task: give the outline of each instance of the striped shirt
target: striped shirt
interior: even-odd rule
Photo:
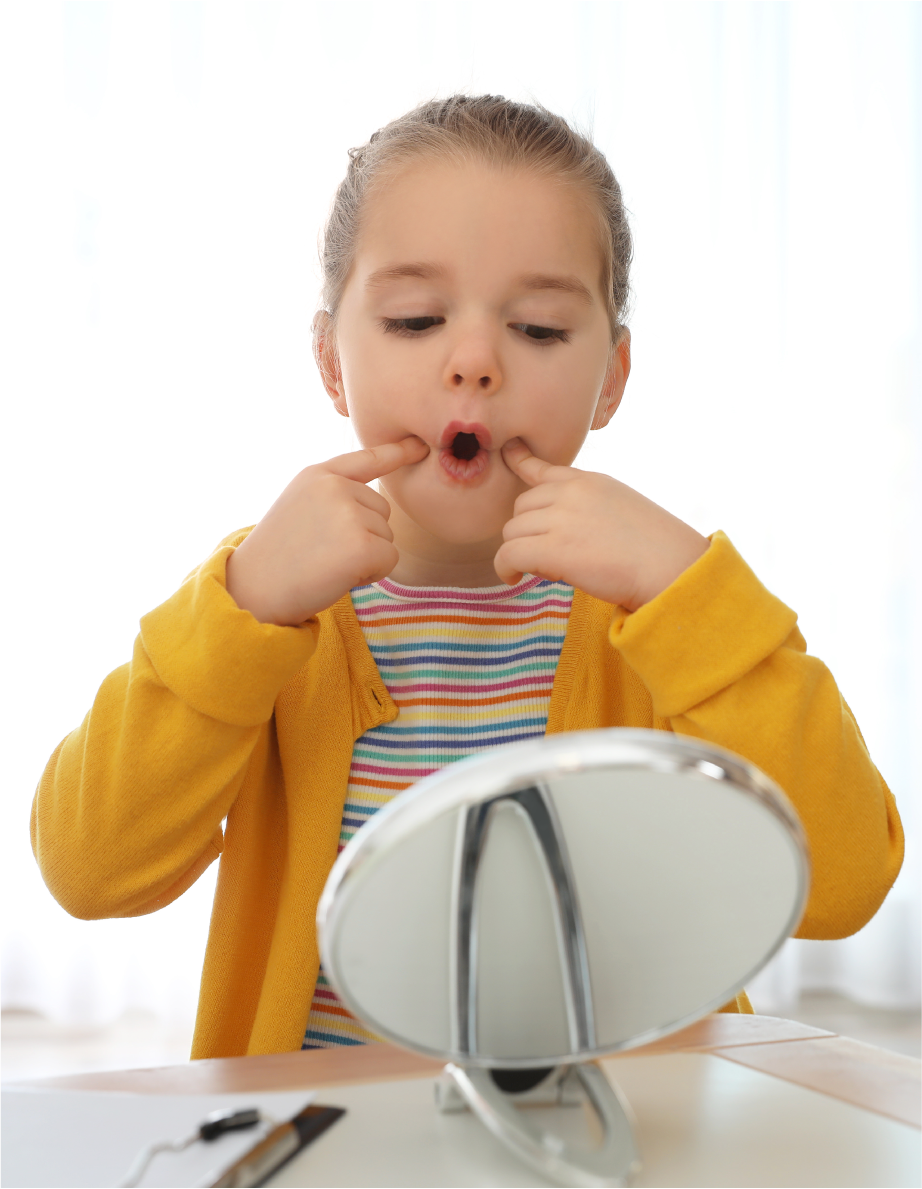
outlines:
[[[527,576],[519,585],[483,588],[403,587],[388,580],[352,589],[352,599],[366,642],[399,713],[395,721],[368,730],[354,745],[339,848],[385,803],[418,780],[453,761],[497,745],[542,736],[545,732],[552,685],[567,627],[574,588],[566,584]],[[302,1048],[320,1048],[377,1041],[342,1005],[320,969]]]

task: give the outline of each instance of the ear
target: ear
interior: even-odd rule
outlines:
[[[612,347],[605,376],[591,426],[591,430],[597,430],[605,427],[619,407],[631,369],[630,330],[624,328],[618,342]]]
[[[326,391],[338,412],[345,417],[349,416],[343,385],[342,373],[332,320],[328,311],[322,310],[316,313],[313,320],[313,347],[314,357]]]

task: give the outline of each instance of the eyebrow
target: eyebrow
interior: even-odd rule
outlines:
[[[386,266],[375,271],[367,279],[365,283],[366,290],[383,287],[394,281],[405,279],[437,280],[446,278],[446,271],[442,266],[427,262],[413,262]],[[593,298],[589,289],[577,277],[534,273],[530,273],[520,277],[517,282],[518,287],[531,291],[557,291],[571,294],[588,304],[592,304]]]
[[[418,262],[386,266],[375,271],[368,277],[365,283],[365,289],[371,289],[381,287],[393,281],[408,278],[428,280],[445,278],[446,272],[442,266],[431,263]]]
[[[518,279],[520,286],[531,291],[550,290],[568,293],[577,297],[588,304],[592,304],[593,298],[591,293],[584,283],[574,276],[563,276],[540,274],[528,274]]]

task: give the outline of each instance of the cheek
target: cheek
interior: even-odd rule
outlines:
[[[372,339],[367,344],[350,342],[343,345],[341,356],[343,383],[350,415],[356,435],[363,446],[372,446],[395,440],[413,431],[407,425],[412,419],[414,403],[405,375]]]
[[[524,412],[522,432],[533,451],[541,458],[559,465],[570,465],[578,453],[590,429],[597,404],[600,385],[595,383],[595,376],[583,376],[569,371],[563,377],[556,377],[553,384],[544,383],[533,388],[528,406]]]

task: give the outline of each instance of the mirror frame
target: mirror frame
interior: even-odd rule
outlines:
[[[371,1018],[352,998],[337,966],[334,942],[339,919],[363,873],[396,843],[443,814],[471,808],[543,786],[557,774],[571,775],[600,768],[637,769],[678,775],[689,774],[732,784],[741,794],[754,798],[782,824],[791,839],[798,859],[796,896],[784,930],[762,959],[716,998],[680,1018],[613,1044],[585,1046],[584,1036],[573,1052],[555,1057],[553,1063],[572,1064],[645,1045],[672,1034],[728,1003],[767,964],[797,927],[806,905],[809,889],[810,858],[805,834],[795,811],[781,789],[760,769],[732,752],[694,738],[664,731],[622,728],[559,733],[484,751],[450,764],[417,782],[381,808],[349,841],[333,865],[317,908],[317,932],[324,973],[346,1007],[371,1031],[386,1041],[430,1057],[478,1067],[519,1069],[547,1067],[550,1058],[493,1058],[473,1052],[437,1050],[412,1042]],[[463,1036],[469,1031],[459,1018],[453,1031]],[[458,934],[458,920],[448,923],[453,935]],[[459,918],[459,903],[453,903],[453,918]],[[459,1014],[468,997],[460,994]],[[579,991],[571,985],[571,998]]]

